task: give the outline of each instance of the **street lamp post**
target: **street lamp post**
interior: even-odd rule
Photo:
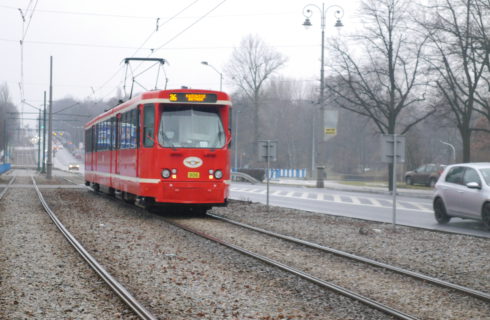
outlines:
[[[215,67],[211,65],[206,61],[202,61],[201,64],[211,67],[214,71],[218,73],[220,77],[220,91],[222,91],[222,82],[223,78],[222,73],[218,71]]]
[[[37,110],[38,110],[39,114],[38,123],[38,134],[39,138],[38,145],[38,157],[37,170],[41,172],[42,159],[41,161],[42,155],[43,153],[44,155],[44,148],[41,152],[41,131],[42,123],[41,125],[42,113],[42,109],[35,106],[29,103],[24,99],[21,101],[23,105],[25,104]],[[43,144],[44,142],[44,135],[43,137]],[[23,119],[23,116],[20,118]]]
[[[342,18],[343,14],[343,8],[337,5],[333,5],[326,8],[324,3],[322,3],[322,8],[314,4],[309,4],[304,7],[303,12],[305,19],[303,25],[307,28],[311,27],[312,25],[310,18],[313,14],[312,9],[316,9],[320,12],[321,26],[321,57],[320,80],[320,89],[319,102],[323,110],[324,94],[324,48],[325,36],[326,16],[327,12],[331,9],[336,9],[334,15],[337,20],[334,27],[344,27],[340,19]]]
[[[233,108],[235,109],[235,125],[234,144],[234,167],[236,171],[238,168],[238,122],[238,116],[240,112],[237,108]]]
[[[451,148],[452,153],[452,157],[453,163],[456,163],[456,154],[455,147],[451,144],[447,142],[441,141],[440,142],[445,145],[446,145]]]
[[[321,56],[320,79],[320,88],[319,99],[318,104],[320,105],[322,116],[323,122],[325,118],[324,93],[325,86],[324,71],[324,55],[325,37],[326,15],[330,9],[335,9],[334,16],[336,18],[336,22],[334,26],[338,28],[343,26],[341,19],[343,15],[343,8],[337,5],[333,5],[326,7],[324,2],[321,7],[314,4],[310,4],[306,5],[303,9],[303,13],[305,18],[303,25],[306,29],[312,26],[310,19],[313,14],[313,10],[318,10],[320,14],[321,38]],[[314,146],[312,146],[312,176],[313,174],[313,169],[315,160],[314,157]],[[323,128],[325,126],[319,126]],[[326,134],[323,131],[322,134]],[[313,137],[314,140],[314,134]]]

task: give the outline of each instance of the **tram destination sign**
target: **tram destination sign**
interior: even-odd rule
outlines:
[[[181,92],[179,93],[170,93],[169,98],[170,101],[175,102],[181,102],[202,103],[216,103],[217,101],[217,96],[216,94],[204,93],[189,93]]]

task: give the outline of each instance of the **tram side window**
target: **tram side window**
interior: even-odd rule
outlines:
[[[94,135],[95,127],[93,126],[88,130],[89,142],[89,148],[88,150],[92,152],[95,151]]]
[[[134,119],[133,112],[129,111],[121,114],[120,135],[120,149],[132,149],[136,147],[136,129],[133,123]]]
[[[101,123],[101,133],[102,145],[101,143],[102,149],[103,151],[107,150],[107,124],[105,121]]]
[[[93,126],[87,130],[88,136],[87,134],[88,140],[88,148],[86,148],[86,151],[91,152],[95,151],[94,150],[93,133],[94,135],[94,128]]]
[[[92,149],[95,153],[96,152],[98,148],[97,147],[97,125],[93,125],[92,130],[92,141],[93,145]]]
[[[89,146],[89,139],[88,141],[89,133],[89,129],[84,131],[85,138],[84,143],[85,141],[85,148],[86,152],[89,152],[90,151]]]
[[[154,143],[154,105],[152,104],[147,104],[145,105],[144,106],[144,115],[143,136],[144,134],[143,143],[144,147],[153,147]]]
[[[118,150],[121,148],[121,127],[122,119],[120,114],[118,114],[116,119],[115,120],[114,132],[115,138],[115,149]]]
[[[85,130],[84,133],[84,137],[85,149],[88,153],[89,149],[89,145],[88,134],[89,130]]]
[[[110,130],[110,134],[111,138],[110,143],[110,150],[115,150],[116,146],[116,134],[115,130],[116,126],[116,120],[114,117],[109,120]]]
[[[133,148],[137,148],[138,146],[138,136],[139,138],[138,131],[139,133],[138,126],[139,128],[138,123],[139,119],[138,114],[138,109],[134,109],[130,111],[131,119],[130,123],[131,123],[130,129],[131,140],[130,147]]]
[[[129,138],[127,132],[127,113],[122,113],[121,116],[120,142],[120,149],[127,149],[128,143]]]
[[[110,128],[109,123],[108,121],[104,121],[102,122],[97,124],[96,127],[96,150],[98,151],[102,151],[109,150],[110,148]]]
[[[99,123],[97,127],[98,127],[98,151],[103,151],[104,149],[104,145],[103,136],[104,138],[103,129],[103,122]]]
[[[108,137],[109,137],[107,129],[107,121],[103,121],[105,122],[102,122],[102,150],[107,150],[109,140]]]

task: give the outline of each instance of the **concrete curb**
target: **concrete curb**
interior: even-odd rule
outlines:
[[[360,187],[345,185],[335,181],[328,181],[328,180],[324,182],[325,187],[323,188],[332,190],[352,192],[362,192],[367,193],[378,194],[391,195],[392,193],[385,188],[379,187]],[[397,195],[402,196],[414,197],[428,199],[432,198],[433,190],[415,190],[397,189]],[[316,188],[316,181],[300,180],[271,180],[269,183],[279,185],[292,185],[305,187],[312,188]]]

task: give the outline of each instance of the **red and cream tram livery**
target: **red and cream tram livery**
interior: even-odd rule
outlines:
[[[226,204],[229,192],[230,174],[230,155],[229,146],[231,139],[230,121],[231,115],[231,101],[226,93],[214,91],[177,89],[170,90],[146,92],[109,110],[93,119],[85,125],[85,177],[86,185],[92,185],[96,191],[105,186],[109,193],[121,192],[122,197],[129,202],[137,200],[152,204],[176,204],[197,205],[198,208],[207,209],[213,206]]]

